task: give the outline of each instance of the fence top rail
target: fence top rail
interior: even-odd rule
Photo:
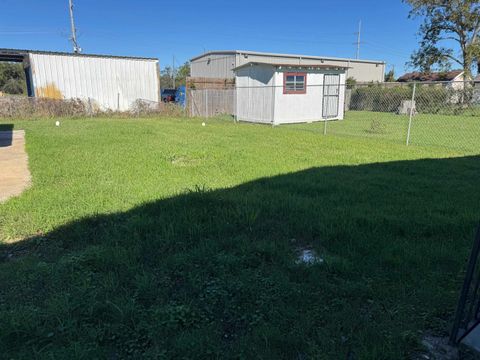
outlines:
[[[374,88],[405,88],[412,87],[415,85],[420,87],[425,86],[441,86],[445,88],[452,88],[455,90],[461,90],[461,88],[467,84],[470,87],[480,87],[480,81],[475,81],[468,80],[464,81],[437,81],[423,82],[417,81],[407,82],[403,82],[363,83],[343,83],[330,85],[321,83],[319,84],[306,84],[306,88],[321,87],[346,87],[350,89],[371,87]],[[203,91],[207,90],[212,91],[229,91],[241,89],[261,89],[284,88],[283,83],[278,85],[256,85],[240,86],[238,85],[234,88],[225,88],[221,89],[217,88],[189,88],[188,91]]]
[[[466,83],[471,84],[480,85],[480,80],[470,80],[463,80],[441,81],[410,81],[402,82],[398,81],[392,82],[357,82],[352,86],[373,86],[377,85],[382,86],[382,85],[391,86],[406,86],[415,84],[420,85],[441,85],[464,84]]]

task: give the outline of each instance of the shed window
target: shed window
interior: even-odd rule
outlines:
[[[307,73],[288,73],[284,73],[284,94],[306,94],[307,78]]]

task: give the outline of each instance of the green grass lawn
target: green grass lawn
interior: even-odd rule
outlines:
[[[410,144],[415,145],[456,149],[460,151],[476,154],[480,153],[480,109],[464,115],[419,114],[413,117],[411,131]],[[409,121],[409,117],[405,115],[398,115],[393,113],[362,111],[347,111],[345,115],[345,121],[332,121],[327,123],[327,134],[332,135],[354,136],[386,140],[402,144],[406,143]],[[296,125],[299,129],[315,131],[324,134],[324,122],[320,123]]]
[[[421,349],[419,341],[424,333],[444,334],[449,329],[479,213],[480,195],[480,158],[451,148],[406,146],[385,139],[327,136],[295,126],[272,127],[211,120],[202,128],[200,119],[154,119],[88,119],[64,120],[58,129],[52,120],[14,121],[15,129],[25,129],[34,185],[21,196],[0,206],[0,357],[16,359],[90,359],[94,358],[207,359],[213,358],[316,359],[403,359]],[[325,261],[311,266],[296,264],[298,250],[312,247]]]

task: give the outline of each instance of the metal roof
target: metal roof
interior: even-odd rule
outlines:
[[[321,64],[323,65],[317,64],[312,65],[290,64],[280,63],[258,62],[249,62],[247,63],[239,66],[233,69],[233,71],[235,71],[239,69],[247,66],[258,65],[268,65],[276,67],[296,68],[315,69],[338,69],[345,70],[349,68],[350,67]]]
[[[144,60],[153,61],[158,61],[158,58],[139,57],[123,56],[107,55],[95,54],[83,54],[63,52],[49,51],[38,50],[16,49],[10,49],[0,48],[0,59],[8,61],[18,61],[20,58],[30,54],[60,55],[64,56],[85,57],[107,58],[120,59]]]
[[[201,58],[211,55],[238,55],[236,54],[245,55],[256,55],[260,56],[281,57],[287,58],[306,59],[318,60],[335,61],[340,61],[358,63],[365,63],[382,64],[386,63],[383,61],[369,60],[365,60],[346,58],[329,57],[293,54],[272,53],[266,52],[260,52],[240,50],[220,50],[216,51],[211,51],[195,57],[189,61],[194,61]]]

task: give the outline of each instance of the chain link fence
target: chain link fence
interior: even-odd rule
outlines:
[[[327,134],[370,137],[389,140],[410,145],[435,146],[453,148],[469,152],[480,152],[480,83],[462,81],[458,82],[389,83],[374,85],[361,85],[353,86],[347,89],[346,110],[344,122],[329,123]]]
[[[466,81],[456,82],[433,82],[338,85],[307,85],[305,94],[287,95],[283,96],[282,87],[262,86],[231,89],[205,89],[189,91],[187,107],[191,116],[210,117],[227,114],[236,119],[276,125],[283,123],[294,124],[289,126],[294,129],[315,132],[326,136],[330,135],[378,139],[407,145],[430,146],[455,149],[468,153],[480,153],[480,82]],[[338,102],[337,117],[332,112],[332,100]],[[332,94],[340,94],[337,101],[334,97],[326,98]]]

